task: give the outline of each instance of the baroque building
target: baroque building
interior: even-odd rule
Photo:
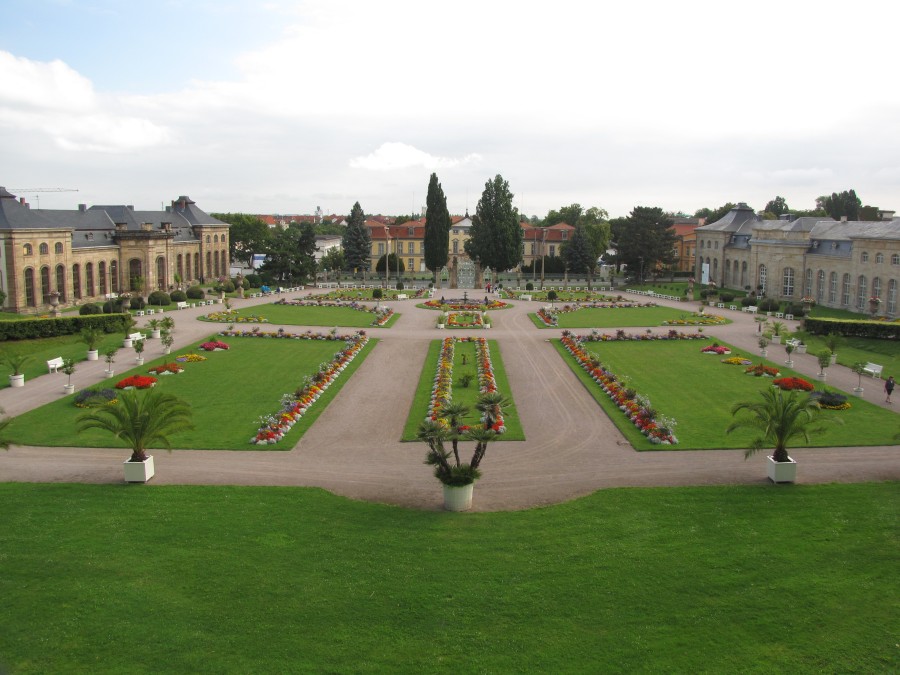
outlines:
[[[0,287],[6,294],[4,311],[37,314],[46,312],[52,294],[58,294],[60,307],[101,301],[132,289],[142,280],[144,294],[154,290],[172,290],[178,286],[204,282],[229,274],[228,224],[214,218],[200,209],[186,196],[181,196],[163,211],[142,211],[126,205],[88,207],[82,204],[77,210],[53,210],[31,209],[27,203],[0,186]]]
[[[870,298],[879,300],[879,314],[898,316],[898,282],[900,278],[900,219],[880,221],[837,221],[815,217],[794,218],[787,213],[778,220],[763,220],[746,203],[740,203],[720,220],[696,229],[697,278],[714,282],[721,287],[758,292],[779,300],[798,301],[810,297],[819,305],[859,312],[868,311]]]

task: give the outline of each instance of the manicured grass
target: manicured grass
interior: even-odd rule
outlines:
[[[607,308],[586,308],[571,312],[558,312],[558,329],[626,327],[641,327],[660,326],[665,321],[690,318],[692,311],[684,311],[663,306],[655,307]],[[536,318],[535,324],[541,327],[546,327],[540,320]]]
[[[4,669],[14,673],[373,672],[673,672],[738,673],[897,672],[897,483],[851,485],[609,489],[566,504],[520,512],[469,515],[415,511],[346,500],[315,489],[293,488],[1,484],[0,547],[2,551],[0,649]]]
[[[867,338],[848,337],[843,339],[842,344],[837,349],[838,363],[850,367],[856,362],[874,362],[884,366],[883,375],[884,379],[893,374],[896,378],[900,372],[900,341],[882,340]],[[826,348],[825,336],[810,335],[802,330],[794,335],[800,337],[807,346],[807,351],[814,354]],[[873,381],[869,376],[863,376],[863,386],[866,387],[867,380],[869,386],[884,386],[877,380]]]
[[[79,334],[55,337],[16,341],[7,341],[0,343],[0,356],[13,352],[30,355],[30,360],[25,365],[22,371],[25,375],[26,385],[29,380],[48,373],[46,362],[57,357],[74,359],[76,364],[87,360],[87,347],[80,339]],[[104,336],[99,346],[99,358],[103,360],[103,352],[112,347],[121,347],[123,343],[123,333],[115,332]],[[0,377],[0,388],[9,387],[9,377]],[[6,364],[2,364],[3,372],[8,375],[13,372]],[[120,349],[122,355],[127,352],[132,356],[132,350]],[[66,382],[60,380],[60,386]],[[65,378],[64,374],[58,377]]]
[[[177,375],[161,376],[156,386],[188,401],[193,411],[194,430],[172,435],[174,448],[240,450],[290,450],[347,381],[376,341],[372,339],[280,443],[272,445],[251,445],[248,440],[256,434],[259,416],[274,414],[279,410],[281,395],[296,391],[304,377],[317,371],[320,363],[330,360],[345,345],[343,341],[248,338],[225,338],[231,349],[223,352],[201,353],[208,358],[205,362],[184,364],[185,372]],[[14,418],[6,434],[14,444],[50,446],[125,447],[112,437],[96,430],[76,434],[76,417],[84,411],[73,406],[73,396],[67,396]],[[113,386],[124,377],[134,374],[146,374],[149,368],[164,363],[163,357],[146,361],[143,367],[116,374],[115,378],[100,381],[96,387]],[[117,364],[120,369],[126,361],[123,356]],[[166,360],[173,362],[174,354]],[[188,353],[190,348],[177,353]]]
[[[403,432],[401,441],[415,441],[417,427],[427,416],[438,359],[440,355],[441,340],[434,340],[430,344],[418,385]],[[474,342],[457,342],[454,351],[453,386],[452,392],[454,401],[460,401],[473,407],[479,396]],[[512,401],[504,410],[504,418],[507,429],[497,440],[521,441],[525,438],[514,402],[511,397],[509,385],[499,346],[495,340],[488,340],[498,390]],[[467,389],[459,383],[460,376],[467,372],[476,377]],[[474,414],[466,421],[471,427],[478,423],[478,416]],[[463,366],[463,356],[466,357],[467,364]]]
[[[364,328],[376,328],[372,324],[375,318],[374,313],[355,310],[347,307],[329,307],[297,306],[273,304],[255,306],[238,310],[238,316],[263,316],[270,324],[281,325],[314,326],[338,326]],[[394,323],[399,315],[395,312],[394,316],[388,321],[388,327]]]
[[[558,341],[554,340],[557,349],[628,440],[639,450],[667,450],[747,448],[753,435],[743,430],[725,436],[725,430],[733,420],[729,409],[736,402],[760,399],[759,392],[772,384],[772,378],[758,378],[744,373],[745,367],[720,363],[723,357],[699,353],[710,342],[703,341],[591,342],[586,345],[587,351],[597,354],[603,365],[618,377],[629,376],[629,386],[649,398],[658,412],[677,421],[676,435],[680,443],[673,446],[653,445],[642,435],[604,392],[574,362]],[[852,395],[847,395],[852,407],[844,411],[822,410],[823,419],[837,417],[844,421],[844,425],[830,424],[823,433],[812,438],[811,447],[891,445],[900,426],[897,415]],[[782,376],[803,376],[773,359],[764,364],[779,367]],[[732,356],[742,355],[759,364],[760,356],[733,348]],[[820,390],[824,384],[814,379],[810,381]]]

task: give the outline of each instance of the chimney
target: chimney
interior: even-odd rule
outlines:
[[[79,212],[83,212],[82,213],[86,211],[86,204],[82,203],[83,204],[79,204],[78,207]]]

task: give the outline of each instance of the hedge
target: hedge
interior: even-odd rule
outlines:
[[[124,330],[125,314],[102,314],[100,315],[72,316],[56,318],[47,318],[12,320],[6,320],[0,321],[0,341],[34,339],[79,334],[84,327],[96,327],[107,333],[112,333]]]
[[[886,321],[856,320],[847,320],[823,318],[816,318],[806,317],[804,326],[808,333],[818,335],[825,335],[832,333],[847,337],[861,337],[888,340],[900,340],[900,324]]]

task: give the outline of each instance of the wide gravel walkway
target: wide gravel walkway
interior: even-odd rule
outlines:
[[[527,315],[540,307],[539,303],[515,302],[510,309],[493,312],[494,326],[489,332],[472,331],[498,341],[527,441],[490,444],[475,491],[474,511],[512,510],[557,503],[609,487],[757,484],[766,482],[764,452],[744,461],[742,450],[670,451],[634,452],[548,341],[562,331],[536,329]],[[400,316],[393,328],[368,330],[379,342],[325,411],[291,451],[156,451],[156,475],[150,484],[318,486],[347,497],[425,509],[442,507],[441,487],[423,461],[425,450],[423,444],[398,442],[418,380],[429,341],[446,335],[434,328],[435,312],[415,307],[415,300],[393,302]],[[104,483],[122,483],[123,449],[15,447],[0,455],[0,481]],[[900,479],[899,446],[792,449],[791,455],[801,462],[797,480],[804,483],[879,481]],[[13,416],[62,396],[63,375],[46,375],[27,382],[24,388],[0,390],[0,406]],[[734,323],[705,329],[705,333],[756,354],[756,327],[750,314],[717,309]],[[217,326],[195,320],[211,308],[195,308],[170,313],[176,322],[176,349],[212,334]],[[82,362],[72,379],[78,390],[103,380],[104,362]],[[844,366],[829,367],[828,384],[852,392],[858,377]],[[794,355],[794,369],[813,379],[818,368],[814,355]],[[865,399],[883,405],[882,382],[865,377]],[[237,308],[272,302],[272,298],[236,300]],[[149,341],[146,357],[155,358],[162,350],[158,341]],[[770,359],[784,361],[783,347],[771,346]],[[687,310],[697,309],[697,303],[660,302]],[[457,291],[441,291],[448,298]],[[304,329],[286,325],[291,332]]]

